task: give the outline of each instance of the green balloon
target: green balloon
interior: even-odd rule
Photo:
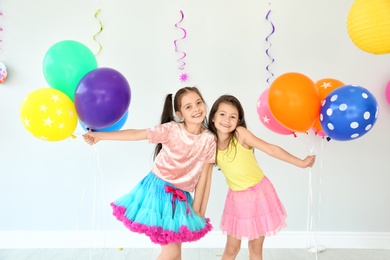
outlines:
[[[97,61],[90,49],[81,43],[71,40],[64,40],[52,45],[45,54],[43,62],[43,72],[46,80],[50,87],[61,91],[69,97],[74,102],[74,93],[81,79],[89,72],[97,68]]]

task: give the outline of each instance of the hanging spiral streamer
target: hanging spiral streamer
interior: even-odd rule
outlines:
[[[178,25],[184,20],[184,14],[182,10],[180,10],[181,18],[175,25],[175,27],[183,31],[183,37],[178,39],[174,40],[175,51],[176,53],[180,53],[181,57],[176,60],[180,63],[179,68],[179,70],[183,71],[186,64],[184,61],[184,59],[187,55],[186,53],[178,49],[177,43],[179,40],[183,40],[186,38],[187,34],[186,30]],[[188,75],[184,72],[180,75],[180,81],[183,82],[187,80],[188,79]]]
[[[271,31],[269,35],[265,38],[266,41],[269,45],[265,52],[268,57],[269,57],[270,61],[270,62],[266,67],[266,69],[270,75],[267,79],[266,81],[269,85],[270,81],[270,78],[274,76],[274,73],[271,72],[269,68],[271,64],[276,60],[270,56],[272,55],[269,54],[269,49],[270,49],[272,45],[269,40],[270,36],[275,32],[275,27],[271,20],[270,21],[269,16],[271,12],[271,10],[270,9],[267,13],[266,18],[267,22],[268,20],[271,26]]]
[[[0,49],[3,47],[1,46],[3,41],[2,42],[2,38],[0,38]],[[1,27],[1,23],[0,25],[0,33],[3,32],[3,28]],[[0,10],[0,19],[3,15],[3,14]],[[2,36],[1,33],[0,36]]]
[[[95,56],[99,54],[100,53],[102,49],[102,45],[101,44],[96,38],[103,30],[103,25],[101,21],[98,17],[99,13],[100,13],[101,9],[99,9],[95,12],[94,17],[98,20],[100,27],[99,31],[95,34],[94,33],[93,39],[97,42],[99,46],[99,50],[98,51],[95,55]]]

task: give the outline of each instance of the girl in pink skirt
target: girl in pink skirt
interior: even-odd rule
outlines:
[[[226,177],[226,181],[229,187],[221,222],[220,228],[227,236],[227,241],[222,259],[235,259],[240,249],[242,239],[249,239],[248,246],[251,259],[262,259],[263,244],[265,236],[273,235],[286,226],[286,212],[271,182],[263,173],[256,160],[253,150],[255,148],[266,153],[271,156],[302,168],[312,167],[315,161],[315,155],[309,155],[303,160],[296,157],[278,146],[266,142],[252,134],[246,127],[243,109],[238,99],[230,95],[224,95],[215,101],[210,111],[209,120],[209,130],[217,135],[217,154],[216,163]]]

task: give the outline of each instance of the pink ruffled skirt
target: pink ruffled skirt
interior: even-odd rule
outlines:
[[[234,191],[229,188],[226,198],[226,200],[220,227],[223,233],[234,237],[238,239],[247,239],[249,240],[256,239],[262,236],[270,236],[275,234],[287,226],[285,220],[287,216],[286,212],[278,196],[274,187],[267,177],[266,176],[257,184],[243,191]]]

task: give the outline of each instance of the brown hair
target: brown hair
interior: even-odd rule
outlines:
[[[210,132],[212,132],[216,137],[218,141],[218,137],[217,130],[215,127],[214,122],[212,122],[212,120],[218,110],[220,104],[225,103],[225,104],[229,104],[235,107],[238,111],[238,122],[237,127],[240,126],[247,128],[245,119],[245,115],[244,110],[239,100],[235,97],[231,95],[222,95],[215,101],[210,111],[209,116],[208,128]],[[228,148],[230,144],[230,143],[235,135],[236,134],[236,130],[235,130],[230,133],[229,143]],[[234,142],[233,145],[235,145]]]
[[[173,105],[172,102],[172,94],[168,94],[165,99],[163,110],[161,117],[161,124],[167,123],[172,121],[176,121],[175,112],[176,112],[180,111],[181,105],[181,103],[183,96],[191,92],[198,94],[202,101],[205,103],[204,99],[197,87],[183,87],[177,91],[173,99]],[[155,159],[158,154],[162,148],[162,144],[158,143],[155,148],[154,157]],[[207,127],[207,120],[206,117],[202,123],[204,127]]]

